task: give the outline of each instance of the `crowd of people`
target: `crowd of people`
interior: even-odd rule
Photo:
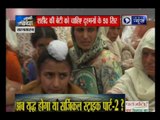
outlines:
[[[122,40],[122,36],[125,26],[115,27],[82,27],[78,26],[65,28],[62,32],[67,32],[66,37],[62,37],[59,32],[64,28],[58,28],[51,27],[39,27],[35,28],[35,33],[24,35],[26,34],[16,34],[14,28],[14,22],[8,20],[9,23],[7,27],[6,42],[6,111],[14,111],[13,107],[14,107],[15,94],[21,93],[24,94],[96,94],[125,94],[128,101],[149,101],[149,111],[155,111],[155,27],[153,22],[145,27],[145,30],[138,26],[133,33],[132,37],[131,44],[127,44]],[[16,39],[8,35],[15,34],[19,49],[14,49],[9,39]],[[141,35],[137,35],[137,30],[141,31]],[[136,45],[132,43],[136,40]],[[20,43],[24,41],[26,43]]]

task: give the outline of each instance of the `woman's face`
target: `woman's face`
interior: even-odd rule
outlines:
[[[142,51],[142,63],[146,73],[151,77],[154,78],[155,76],[155,51],[151,49],[147,48],[144,48]]]
[[[120,32],[120,29],[122,28],[118,27],[109,27],[108,34],[107,32],[107,37],[113,42],[116,40]]]
[[[35,47],[38,53],[38,55],[40,55],[44,48],[49,45],[49,43],[54,39],[50,38],[41,38],[36,42]]]
[[[42,88],[45,91],[43,92],[50,94],[50,93],[54,94],[52,93],[63,94],[67,94],[68,90],[68,82],[70,81],[71,75],[71,68],[67,62],[65,61],[61,62],[57,62],[53,60],[49,59],[46,59],[44,63],[42,63],[40,71],[39,76],[41,82]]]
[[[74,34],[76,42],[79,48],[80,48],[85,52],[89,50],[92,46],[96,38],[97,34],[97,27],[75,27],[74,30]]]

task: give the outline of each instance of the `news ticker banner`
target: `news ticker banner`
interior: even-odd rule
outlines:
[[[125,95],[123,94],[16,94],[15,98],[15,112],[125,112]]]
[[[120,26],[120,16],[34,16],[18,15],[15,17],[16,27],[16,33],[35,33],[35,27],[43,27],[50,26],[55,27],[59,26],[63,27],[78,26]]]
[[[96,16],[97,15],[91,16],[66,16],[68,15],[62,16],[56,16],[52,15],[48,16],[43,15],[39,16],[31,15],[18,15],[15,17],[16,27],[16,33],[35,33],[35,27],[43,27],[50,26],[55,27],[59,26],[63,27],[78,26],[86,26],[90,27],[97,26],[101,26],[105,27],[106,26],[111,27],[109,26],[116,27],[117,27],[121,25],[146,25],[147,23],[147,15],[121,15],[123,16],[118,15]]]
[[[17,15],[16,18],[16,26],[47,26],[120,26],[120,16],[27,16]]]

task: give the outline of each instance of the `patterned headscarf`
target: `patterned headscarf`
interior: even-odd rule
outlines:
[[[35,49],[34,47],[33,49],[33,47],[30,40],[31,38],[31,34],[29,33],[17,33],[17,37],[18,39],[17,40],[19,44],[18,46],[19,50],[19,52],[20,56],[33,57],[33,53]]]
[[[81,66],[83,66],[87,64],[97,56],[104,48],[105,47],[107,46],[104,40],[103,36],[101,36],[102,32],[101,34],[101,30],[99,27],[98,30],[97,34],[96,39],[93,44],[91,48],[86,52],[85,53],[81,51],[83,50],[79,48],[76,42],[74,35],[74,27],[72,27],[71,31],[72,37],[74,48],[72,52],[70,52],[70,55],[71,57],[74,61],[76,65],[76,67]]]

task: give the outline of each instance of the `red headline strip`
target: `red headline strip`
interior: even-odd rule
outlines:
[[[36,26],[120,26],[120,16],[36,16]]]

